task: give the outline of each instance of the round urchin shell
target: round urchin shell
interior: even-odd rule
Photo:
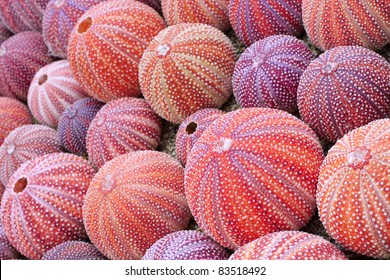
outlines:
[[[44,12],[42,23],[42,34],[45,42],[48,47],[51,54],[57,57],[63,58],[67,58],[67,51],[68,41],[72,30],[78,20],[88,9],[97,4],[107,0],[50,0]]]
[[[48,54],[48,50],[40,33],[28,31],[26,32],[19,33],[4,41],[0,46],[0,95],[16,98],[22,101],[26,101],[29,87],[32,80],[36,72],[42,67],[54,60]]]
[[[9,134],[0,147],[0,181],[6,186],[10,177],[23,163],[33,158],[47,154],[61,152],[61,146],[59,141],[57,138],[57,132],[52,128],[42,125],[32,125],[25,125],[17,128]]]
[[[321,145],[314,132],[304,123],[287,112],[265,108],[245,108],[228,113],[220,117],[205,130],[190,152],[185,171],[185,188],[188,204],[197,223],[206,233],[223,246],[234,249],[271,232],[286,230],[296,230],[304,226],[311,218],[315,212],[315,195],[318,173],[324,156]]]
[[[317,194],[317,202],[320,218],[328,233],[342,246],[357,253],[369,256],[386,258],[390,257],[390,180],[389,176],[390,170],[390,119],[381,119],[351,131],[338,141],[329,151],[321,167],[319,178]]]
[[[224,32],[228,30],[230,27],[228,12],[228,8],[229,0],[223,0],[219,1],[211,0],[202,0],[198,1],[188,0],[161,0],[164,18],[169,25],[174,25],[182,23],[202,23],[207,24],[219,29]]]
[[[349,131],[366,124],[374,120],[390,116],[390,64],[382,57],[374,52],[360,46],[344,46],[331,49],[312,61],[301,77],[298,88],[297,97],[299,111],[303,121],[307,123],[321,138],[334,142]]]
[[[184,169],[179,162],[167,154],[155,151],[138,151],[122,155],[108,162],[101,168],[93,179],[88,190],[83,207],[83,219],[89,237],[93,244],[106,256],[111,259],[141,259],[147,250],[159,239],[172,232],[186,229],[191,216],[184,194]]]
[[[87,155],[86,141],[86,137],[89,126],[92,121],[98,112],[104,104],[94,99],[90,98],[85,98],[77,101],[66,109],[62,114],[59,120],[58,125],[58,136],[62,146],[67,150],[75,154],[82,155]]]
[[[35,158],[23,164],[11,177],[2,198],[1,209],[1,219],[6,235],[13,246],[26,257],[32,259],[41,259],[44,254],[53,247],[66,241],[75,240],[81,240],[87,238],[82,219],[82,206],[87,190],[95,171],[85,159],[74,155],[62,153],[55,153]]]
[[[167,235],[160,239],[149,248],[142,259],[145,260],[224,260],[228,259],[229,255],[226,249],[222,247],[211,238],[202,232],[190,230],[186,230],[184,231],[178,231]]]
[[[188,155],[193,146],[198,139],[211,123],[225,113],[218,109],[211,108],[207,108],[198,111],[186,118],[181,125],[180,125],[176,135],[176,143],[175,141],[177,159],[184,165],[186,165]]]
[[[0,21],[10,30],[14,33],[18,33],[24,31],[32,31],[41,32],[42,28],[42,19],[47,3],[51,0],[2,0],[0,3]]]
[[[96,249],[96,247],[89,243],[81,241],[68,241],[63,243],[56,246],[50,250],[46,252],[42,259],[43,260],[106,260],[107,258]]]
[[[257,239],[237,249],[229,259],[230,260],[347,260],[346,256],[334,245],[320,236],[318,236],[304,232],[294,231],[282,231],[268,234]]]
[[[180,123],[186,118],[200,109],[214,107],[220,108],[230,97],[232,90],[231,80],[236,59],[233,46],[228,37],[216,28],[203,24],[178,24],[167,28],[159,33],[149,45],[141,59],[139,71],[139,78],[142,92],[146,100],[155,111],[163,118],[173,123]]]
[[[156,149],[160,141],[161,127],[161,123],[160,119],[150,107],[144,99],[127,97],[114,100],[103,106],[92,121],[87,132],[86,143],[89,159],[96,168],[100,168],[106,162],[118,156],[132,151]]]
[[[27,107],[21,102],[15,99],[7,97],[0,97],[0,145],[1,145],[10,132],[16,128],[23,125],[30,124],[32,121],[32,117]]]
[[[323,50],[327,50],[337,46],[352,45],[358,45],[374,50],[378,50],[390,42],[390,16],[389,3],[385,0],[367,0],[363,1],[347,0],[342,1],[340,0],[302,0],[302,16],[305,29],[311,40],[317,47]]]
[[[274,35],[258,41],[245,50],[239,59],[235,66],[233,77],[233,92],[238,103],[244,108],[253,107],[265,107],[283,110],[293,113],[297,110],[297,90],[300,78],[303,72],[307,67],[313,58],[312,52],[306,44],[292,36],[286,35]]]
[[[1,22],[0,20],[0,44],[11,36],[12,36],[12,34]]]
[[[67,60],[60,60],[47,65],[40,69],[35,75],[31,83],[28,93],[27,99],[29,108],[36,120],[45,125],[56,128],[58,124],[59,119],[66,108],[67,108],[77,100],[87,97],[86,94],[74,77]]]
[[[2,223],[0,221],[0,260],[4,260],[17,259],[19,258],[20,254],[10,243],[5,234]]]
[[[140,2],[124,0],[115,0],[101,3],[88,10],[78,21],[69,38],[68,51],[69,62],[76,79],[91,97],[106,102],[123,97],[136,97],[141,94],[138,79],[138,66],[143,53],[151,40],[162,30],[166,27],[164,20],[154,9]]]
[[[272,35],[286,34],[287,35],[299,36],[304,31],[301,14],[302,6],[302,0],[281,0],[277,1],[257,0],[230,0],[229,7],[229,19],[234,30],[239,39],[247,46],[249,46],[259,40]]]

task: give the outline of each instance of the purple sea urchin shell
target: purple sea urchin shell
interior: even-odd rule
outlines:
[[[81,241],[69,241],[58,245],[53,248],[45,253],[41,260],[106,260],[107,258],[102,254],[98,251],[96,247],[89,243]]]

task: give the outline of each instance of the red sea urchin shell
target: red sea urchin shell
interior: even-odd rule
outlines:
[[[118,156],[132,151],[145,150],[151,150],[157,148],[160,139],[161,127],[160,119],[144,100],[139,98],[132,98],[130,97],[117,99],[106,104],[97,114],[91,123],[87,133],[86,143],[89,159],[96,168],[100,168],[106,162]]]
[[[24,101],[26,101],[29,86],[36,72],[42,67],[54,60],[48,55],[48,50],[40,33],[28,31],[20,33],[9,38],[0,45],[0,95],[11,97]]]
[[[273,35],[284,34],[298,36],[303,32],[303,26],[301,12],[302,0],[280,0],[276,1],[260,0],[230,0],[229,7],[229,16],[231,24],[238,37],[245,45],[249,46],[258,40]]]
[[[244,108],[251,107],[266,107],[293,112],[297,111],[297,90],[300,78],[303,72],[307,67],[312,59],[314,58],[309,48],[304,42],[299,40],[292,36],[286,35],[274,35],[258,41],[245,50],[238,61],[235,66],[233,77],[233,92],[239,105]]]
[[[317,194],[317,202],[320,218],[329,234],[342,246],[357,253],[373,257],[390,257],[390,160],[390,119],[381,119],[351,131],[338,141],[329,151],[321,167],[320,171]]]
[[[186,118],[200,109],[214,107],[221,107],[231,95],[232,86],[231,82],[235,61],[234,49],[228,37],[216,28],[203,24],[178,24],[167,28],[159,33],[149,45],[141,59],[139,73],[140,85],[145,98],[150,105],[160,116],[173,123],[180,123]]]
[[[86,137],[89,126],[92,121],[98,112],[104,104],[94,99],[90,98],[85,98],[77,101],[66,109],[61,116],[58,123],[58,136],[60,140],[62,146],[69,151],[76,154],[81,155],[87,155],[86,141]]]
[[[12,34],[1,22],[0,20],[0,44],[11,36],[12,36]]]
[[[315,212],[315,195],[318,172],[324,156],[321,146],[314,132],[303,122],[286,112],[274,109],[262,108],[247,108],[228,113],[222,116],[209,126],[195,144],[189,155],[185,173],[185,190],[188,203],[198,225],[202,227],[206,233],[223,246],[235,249],[268,233],[283,230],[297,230],[308,222]]]
[[[7,97],[0,97],[0,145],[1,145],[10,132],[16,128],[23,125],[30,124],[32,121],[32,117],[27,107],[21,102],[15,99]]]
[[[381,48],[390,42],[390,13],[388,0],[366,0],[362,1],[350,0],[302,0],[302,16],[305,29],[313,43],[319,48],[323,50],[327,50],[337,46],[350,45],[358,45],[376,50]]]
[[[42,259],[43,260],[104,260],[107,258],[97,250],[96,247],[89,243],[81,241],[68,241],[63,243],[56,246],[50,250],[46,252]]]
[[[14,248],[12,246],[6,236],[4,231],[2,223],[0,221],[0,260],[18,259],[20,255],[20,253]]]
[[[71,34],[68,46],[68,58],[75,77],[90,96],[104,102],[123,97],[137,97],[141,94],[138,79],[138,65],[144,51],[151,40],[162,30],[166,27],[164,20],[154,9],[140,2],[124,0],[114,0],[101,3],[88,10],[78,21]]]
[[[42,23],[42,34],[45,42],[48,47],[51,54],[58,57],[67,58],[67,51],[68,41],[72,30],[78,20],[88,9],[97,4],[107,0],[52,0],[48,3],[44,13]]]
[[[212,238],[201,232],[190,230],[186,230],[184,231],[178,231],[167,235],[160,239],[149,248],[142,259],[145,260],[223,260],[228,259],[229,255],[226,249],[217,244]]]
[[[108,162],[101,168],[93,179],[87,193],[83,207],[83,218],[88,235],[95,246],[110,259],[141,259],[147,249],[159,239],[172,232],[185,229],[187,226],[191,216],[184,194],[184,170],[180,163],[169,155],[164,153],[153,151],[139,151],[122,155]]]
[[[10,242],[17,250],[30,259],[39,259],[51,248],[66,241],[85,239],[86,235],[82,220],[82,206],[90,181],[95,174],[94,170],[85,159],[74,155],[62,153],[55,153],[35,158],[23,164],[11,177],[2,198],[1,209],[1,217],[5,232]]]
[[[390,64],[382,57],[374,52],[360,46],[345,46],[334,48],[324,53],[314,60],[303,73],[299,83],[297,96],[299,111],[302,118],[321,138],[334,142],[349,131],[366,124],[373,120],[390,116]]]
[[[79,83],[75,80],[67,60],[62,60],[51,63],[40,69],[35,75],[31,83],[27,97],[28,105],[34,117],[41,123],[53,127],[57,127],[59,119],[64,110],[76,101],[87,96]]]
[[[162,9],[164,17],[168,24],[169,25],[174,25],[182,23],[202,23],[210,25],[223,31],[227,31],[230,27],[228,12],[228,8],[229,0],[202,0],[198,1],[188,0],[162,0]]]
[[[218,109],[210,108],[206,108],[208,109],[203,109],[196,112],[184,120],[180,126],[177,132],[176,137],[176,144],[175,142],[177,159],[184,165],[186,165],[188,155],[193,146],[201,135],[207,128],[211,123],[225,113]]]
[[[320,236],[298,231],[282,231],[268,234],[245,245],[236,250],[229,260],[347,260],[346,256],[334,245]]]
[[[61,152],[61,148],[60,143],[57,138],[57,132],[53,129],[43,125],[25,125],[15,129],[9,134],[0,147],[0,181],[6,186],[10,177],[21,165],[23,163],[33,158],[47,154]]]

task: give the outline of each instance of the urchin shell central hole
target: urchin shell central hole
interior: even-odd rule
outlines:
[[[112,190],[115,186],[115,180],[111,174],[107,174],[109,175],[106,175],[105,179],[102,185],[102,190],[106,192],[108,192]]]
[[[10,155],[14,153],[15,149],[16,148],[14,144],[10,143],[9,145],[8,143],[7,149],[7,153]]]
[[[162,44],[164,45],[159,45],[157,48],[157,52],[159,56],[165,56],[169,53],[170,49],[170,46],[166,44]]]
[[[28,181],[27,183],[27,178],[21,178],[15,183],[14,187],[14,191],[15,193],[19,193],[23,191],[25,191],[23,190],[27,187]]]
[[[83,33],[85,32],[91,27],[92,23],[92,19],[89,17],[87,18],[80,23],[78,27],[78,33]]]
[[[185,132],[186,130],[187,134],[191,135],[192,134],[196,131],[197,127],[197,124],[194,122],[190,122],[186,127]]]
[[[102,115],[97,119],[96,124],[98,127],[103,126],[106,121],[106,116],[104,115]]]
[[[338,64],[339,63],[333,62],[328,62],[323,66],[322,70],[322,73],[326,74],[330,74],[335,72],[337,70]]]
[[[6,48],[4,46],[0,46],[0,56],[2,56],[6,54]]]
[[[252,65],[253,68],[257,68],[258,66],[263,64],[265,62],[266,58],[267,57],[263,54],[260,54],[260,55],[254,58]]]
[[[221,153],[225,152],[230,150],[233,143],[233,140],[229,138],[223,138],[219,140],[218,140],[214,149],[216,152]]]
[[[370,150],[364,147],[358,147],[355,149],[347,155],[347,162],[349,166],[356,169],[360,169],[364,167],[364,166],[368,164],[371,158],[371,154]]]
[[[45,73],[44,75],[43,75],[39,78],[38,83],[40,85],[42,85],[47,81],[48,77]]]
[[[73,108],[74,107],[70,107],[69,106],[68,111],[69,118],[73,118],[75,117],[77,113],[77,109]]]
[[[62,6],[64,4],[65,0],[56,0],[55,5],[58,7]]]

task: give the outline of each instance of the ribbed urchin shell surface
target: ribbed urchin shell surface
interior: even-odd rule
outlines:
[[[146,251],[150,247],[159,239],[172,232],[186,229],[191,216],[184,194],[184,169],[177,160],[167,154],[155,151],[138,151],[122,155],[108,162],[101,168],[93,179],[88,190],[83,207],[83,219],[89,237],[93,244],[106,256],[111,259],[141,259]]]
[[[317,202],[320,218],[329,234],[342,246],[357,253],[378,258],[390,258],[390,181],[389,177],[390,169],[390,119],[383,119],[374,121],[364,126],[351,131],[338,141],[329,151],[321,167],[319,178],[317,194]]]
[[[42,259],[43,260],[106,260],[107,258],[97,250],[97,248],[91,244],[83,241],[68,241],[63,243],[56,246],[50,250],[46,252]]]
[[[10,243],[8,239],[5,234],[2,223],[0,221],[0,260],[18,259],[20,255],[20,254]]]

